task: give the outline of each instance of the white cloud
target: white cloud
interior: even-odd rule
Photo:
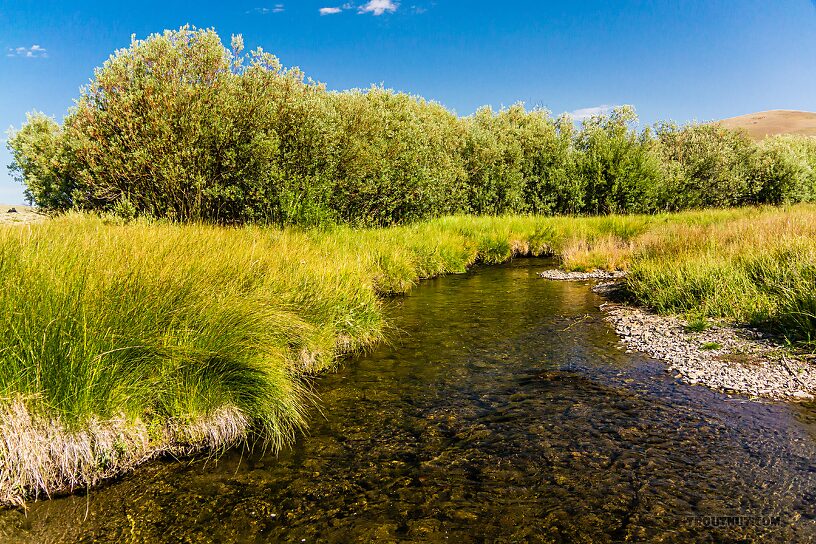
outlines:
[[[398,9],[399,3],[392,0],[369,0],[367,3],[359,7],[358,13],[371,13],[376,16],[382,15],[387,12],[393,13]]]
[[[392,0],[370,0],[359,6],[357,6],[352,2],[348,2],[336,7],[324,7],[319,9],[320,15],[331,15],[340,13],[343,11],[353,9],[357,7],[357,13],[362,14],[370,13],[376,16],[382,15],[387,12],[392,13],[396,11],[399,7],[399,2]],[[418,14],[423,11],[416,10]]]
[[[270,13],[280,13],[285,11],[285,4],[277,4],[270,8],[268,7],[257,7],[250,10],[245,13],[250,14],[255,14],[266,15]]]
[[[23,47],[9,48],[7,51],[7,57],[41,58],[47,58],[48,54],[46,49],[37,44],[34,44],[30,47]]]
[[[616,106],[604,104],[597,106],[577,109],[571,112],[570,115],[575,121],[583,121],[593,116],[602,115],[610,113]]]

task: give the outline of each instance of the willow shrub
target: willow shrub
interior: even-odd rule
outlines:
[[[305,82],[300,71],[282,69],[277,59],[259,49],[243,56],[240,38],[233,40],[233,51],[225,49],[214,31],[183,29],[132,43],[129,49],[117,51],[95,74],[95,80],[84,90],[75,108],[65,121],[65,145],[70,149],[76,186],[73,197],[76,207],[105,210],[126,198],[141,212],[160,217],[226,222],[283,219],[292,202],[287,189],[310,186],[302,180],[323,169],[323,132],[315,128],[321,121],[316,95],[322,90]]]
[[[758,145],[752,166],[752,178],[756,202],[776,204],[813,201],[816,196],[816,138],[810,138],[787,135],[779,135],[765,139]]]
[[[117,51],[95,74],[94,80],[85,88],[61,128],[42,115],[31,116],[27,124],[9,140],[15,161],[13,167],[27,184],[30,198],[39,206],[49,210],[82,209],[110,211],[132,206],[138,214],[182,220],[205,220],[223,223],[244,222],[285,222],[293,216],[307,220],[328,214],[319,205],[327,200],[325,182],[330,172],[329,132],[324,129],[328,115],[324,88],[306,81],[298,69],[284,70],[275,57],[259,49],[245,55],[240,37],[233,40],[232,50],[225,49],[213,30],[184,29],[133,41],[130,48]]]
[[[379,87],[331,93],[296,69],[285,69],[276,57],[259,49],[246,53],[238,36],[227,49],[214,31],[183,28],[148,37],[114,53],[95,74],[61,125],[41,114],[32,114],[23,128],[9,137],[13,174],[26,184],[29,199],[48,212],[75,209],[117,213],[125,218],[141,216],[231,224],[236,223],[392,225],[455,213],[495,214],[518,213],[559,214],[651,213],[666,210],[806,201],[815,198],[816,140],[802,137],[773,138],[757,144],[743,134],[714,125],[678,126],[666,123],[638,132],[634,110],[628,106],[583,121],[579,130],[567,115],[554,120],[546,111],[516,105],[496,112],[487,107],[461,119],[437,103]]]
[[[542,213],[579,211],[581,196],[578,185],[572,182],[571,153],[572,124],[566,117],[554,121],[545,110],[526,111],[523,105],[517,104],[512,107],[495,112],[489,107],[480,108],[472,117],[463,120],[468,130],[462,157],[467,173],[467,211],[479,214],[493,214],[527,212]]]
[[[632,107],[616,108],[609,116],[596,116],[586,120],[576,142],[578,154],[577,173],[583,184],[584,201],[581,211],[591,214],[600,214],[638,212],[651,212],[654,208],[654,188],[658,186],[660,178],[660,164],[650,149],[648,132],[639,135],[629,127],[638,120]]]
[[[663,196],[663,207],[669,210],[712,207],[725,207],[746,204],[753,202],[752,167],[756,146],[745,133],[726,129],[717,125],[697,124],[681,127],[671,123],[663,123],[656,126],[657,150],[661,159],[665,185]]]
[[[61,165],[63,161],[63,136],[61,127],[52,119],[41,113],[34,112],[27,115],[27,121],[20,131],[11,135],[8,146],[12,153],[13,161],[10,167],[11,173],[26,183],[25,193],[28,200],[47,210],[60,210],[70,208],[72,203],[72,193],[75,186],[68,176],[64,175]]]
[[[401,93],[394,93],[376,86],[364,91],[357,90],[329,95],[333,108],[333,184],[330,196],[331,208],[342,222],[361,225],[379,225],[408,222],[458,211],[464,195],[464,172],[459,158],[463,133],[459,120],[440,105]]]

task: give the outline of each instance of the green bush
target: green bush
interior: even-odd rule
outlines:
[[[298,70],[283,70],[276,58],[260,50],[243,57],[240,39],[234,40],[232,53],[223,47],[214,30],[193,30],[186,27],[141,41],[134,40],[129,49],[117,51],[95,74],[95,80],[83,90],[77,105],[65,121],[66,144],[78,167],[75,207],[106,211],[126,197],[141,213],[184,220],[208,220],[224,222],[280,220],[282,195],[287,172],[281,163],[286,160],[278,128],[285,123],[286,112],[280,112],[279,103],[295,109],[300,98],[290,99],[290,95],[309,93]]]
[[[635,130],[636,112],[629,106],[584,121],[579,130],[568,116],[553,119],[547,111],[516,105],[496,112],[486,106],[467,118],[458,117],[437,103],[375,86],[365,90],[330,92],[297,69],[284,69],[276,57],[259,49],[245,54],[241,37],[233,37],[230,49],[224,46],[215,31],[186,27],[136,40],[103,63],[61,125],[37,112],[9,140],[13,175],[26,185],[27,197],[46,212],[79,209],[130,217],[150,216],[182,221],[294,224],[309,226],[343,223],[361,226],[386,226],[460,212],[491,215],[513,213],[564,214],[648,213],[696,208],[807,201],[816,199],[816,138],[779,136],[756,144],[744,134],[714,125],[660,123],[653,130]]]
[[[654,206],[653,188],[658,185],[661,173],[659,161],[651,150],[649,132],[644,132],[639,135],[629,127],[638,120],[633,108],[625,106],[613,110],[610,115],[595,116],[585,121],[576,141],[577,159],[577,172],[583,184],[584,192],[582,211],[589,214],[602,214],[652,211]]]
[[[664,182],[661,207],[670,210],[697,208],[735,206],[752,202],[751,168],[756,146],[744,133],[727,129],[715,124],[696,124],[680,127],[672,123],[660,123],[656,128],[657,143],[656,148],[662,159]]]
[[[777,204],[812,201],[816,195],[816,138],[805,138],[787,135],[769,137],[759,144],[752,163],[752,180],[754,188],[754,201],[764,203]]]
[[[15,178],[26,185],[25,195],[29,201],[46,210],[56,211],[70,209],[73,204],[72,196],[76,185],[71,176],[67,174],[64,159],[64,136],[62,130],[54,120],[39,112],[34,112],[27,115],[26,124],[18,132],[10,134],[8,146],[12,153],[13,161],[9,168]]]
[[[473,116],[466,120],[468,131],[467,141],[463,155],[468,175],[468,201],[469,211],[479,214],[495,214],[506,213],[521,209],[523,204],[524,179],[523,164],[525,158],[519,133],[522,129],[521,125],[526,119],[527,115],[522,106],[516,105],[509,109],[494,113],[490,107],[481,108]]]
[[[528,112],[520,103],[495,113],[490,107],[481,108],[471,117],[465,119],[468,131],[463,157],[468,179],[468,212],[480,214],[494,214],[527,212],[540,213],[577,212],[581,201],[580,186],[573,181],[571,145],[574,129],[569,119],[563,118],[554,121],[546,110],[535,109]]]
[[[575,171],[575,156],[573,141],[576,130],[571,118],[565,115],[552,121],[541,112],[534,112],[530,116],[535,122],[527,124],[528,130],[522,134],[522,141],[527,159],[523,167],[525,179],[524,199],[526,212],[539,214],[577,214],[582,210],[584,197],[582,184]]]
[[[366,90],[332,94],[334,133],[335,184],[330,196],[331,207],[343,222],[364,225],[382,225],[413,221],[456,211],[462,197],[464,172],[459,159],[463,132],[457,118],[439,105],[401,93],[395,93],[376,86]]]

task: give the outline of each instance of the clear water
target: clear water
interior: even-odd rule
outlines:
[[[816,412],[812,407],[753,402],[678,383],[656,361],[623,352],[597,307],[603,301],[584,284],[552,282],[535,277],[548,263],[531,259],[426,282],[409,296],[393,301],[394,340],[367,355],[348,361],[339,372],[321,377],[315,384],[322,412],[315,411],[309,434],[278,455],[233,450],[217,461],[159,461],[91,493],[32,504],[27,512],[0,512],[0,536],[14,542],[615,542],[816,542]]]

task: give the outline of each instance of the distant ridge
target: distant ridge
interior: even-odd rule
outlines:
[[[717,122],[721,125],[728,128],[745,130],[752,139],[759,140],[771,135],[782,134],[792,134],[816,136],[816,112],[812,112],[792,110],[769,110],[725,119]]]

